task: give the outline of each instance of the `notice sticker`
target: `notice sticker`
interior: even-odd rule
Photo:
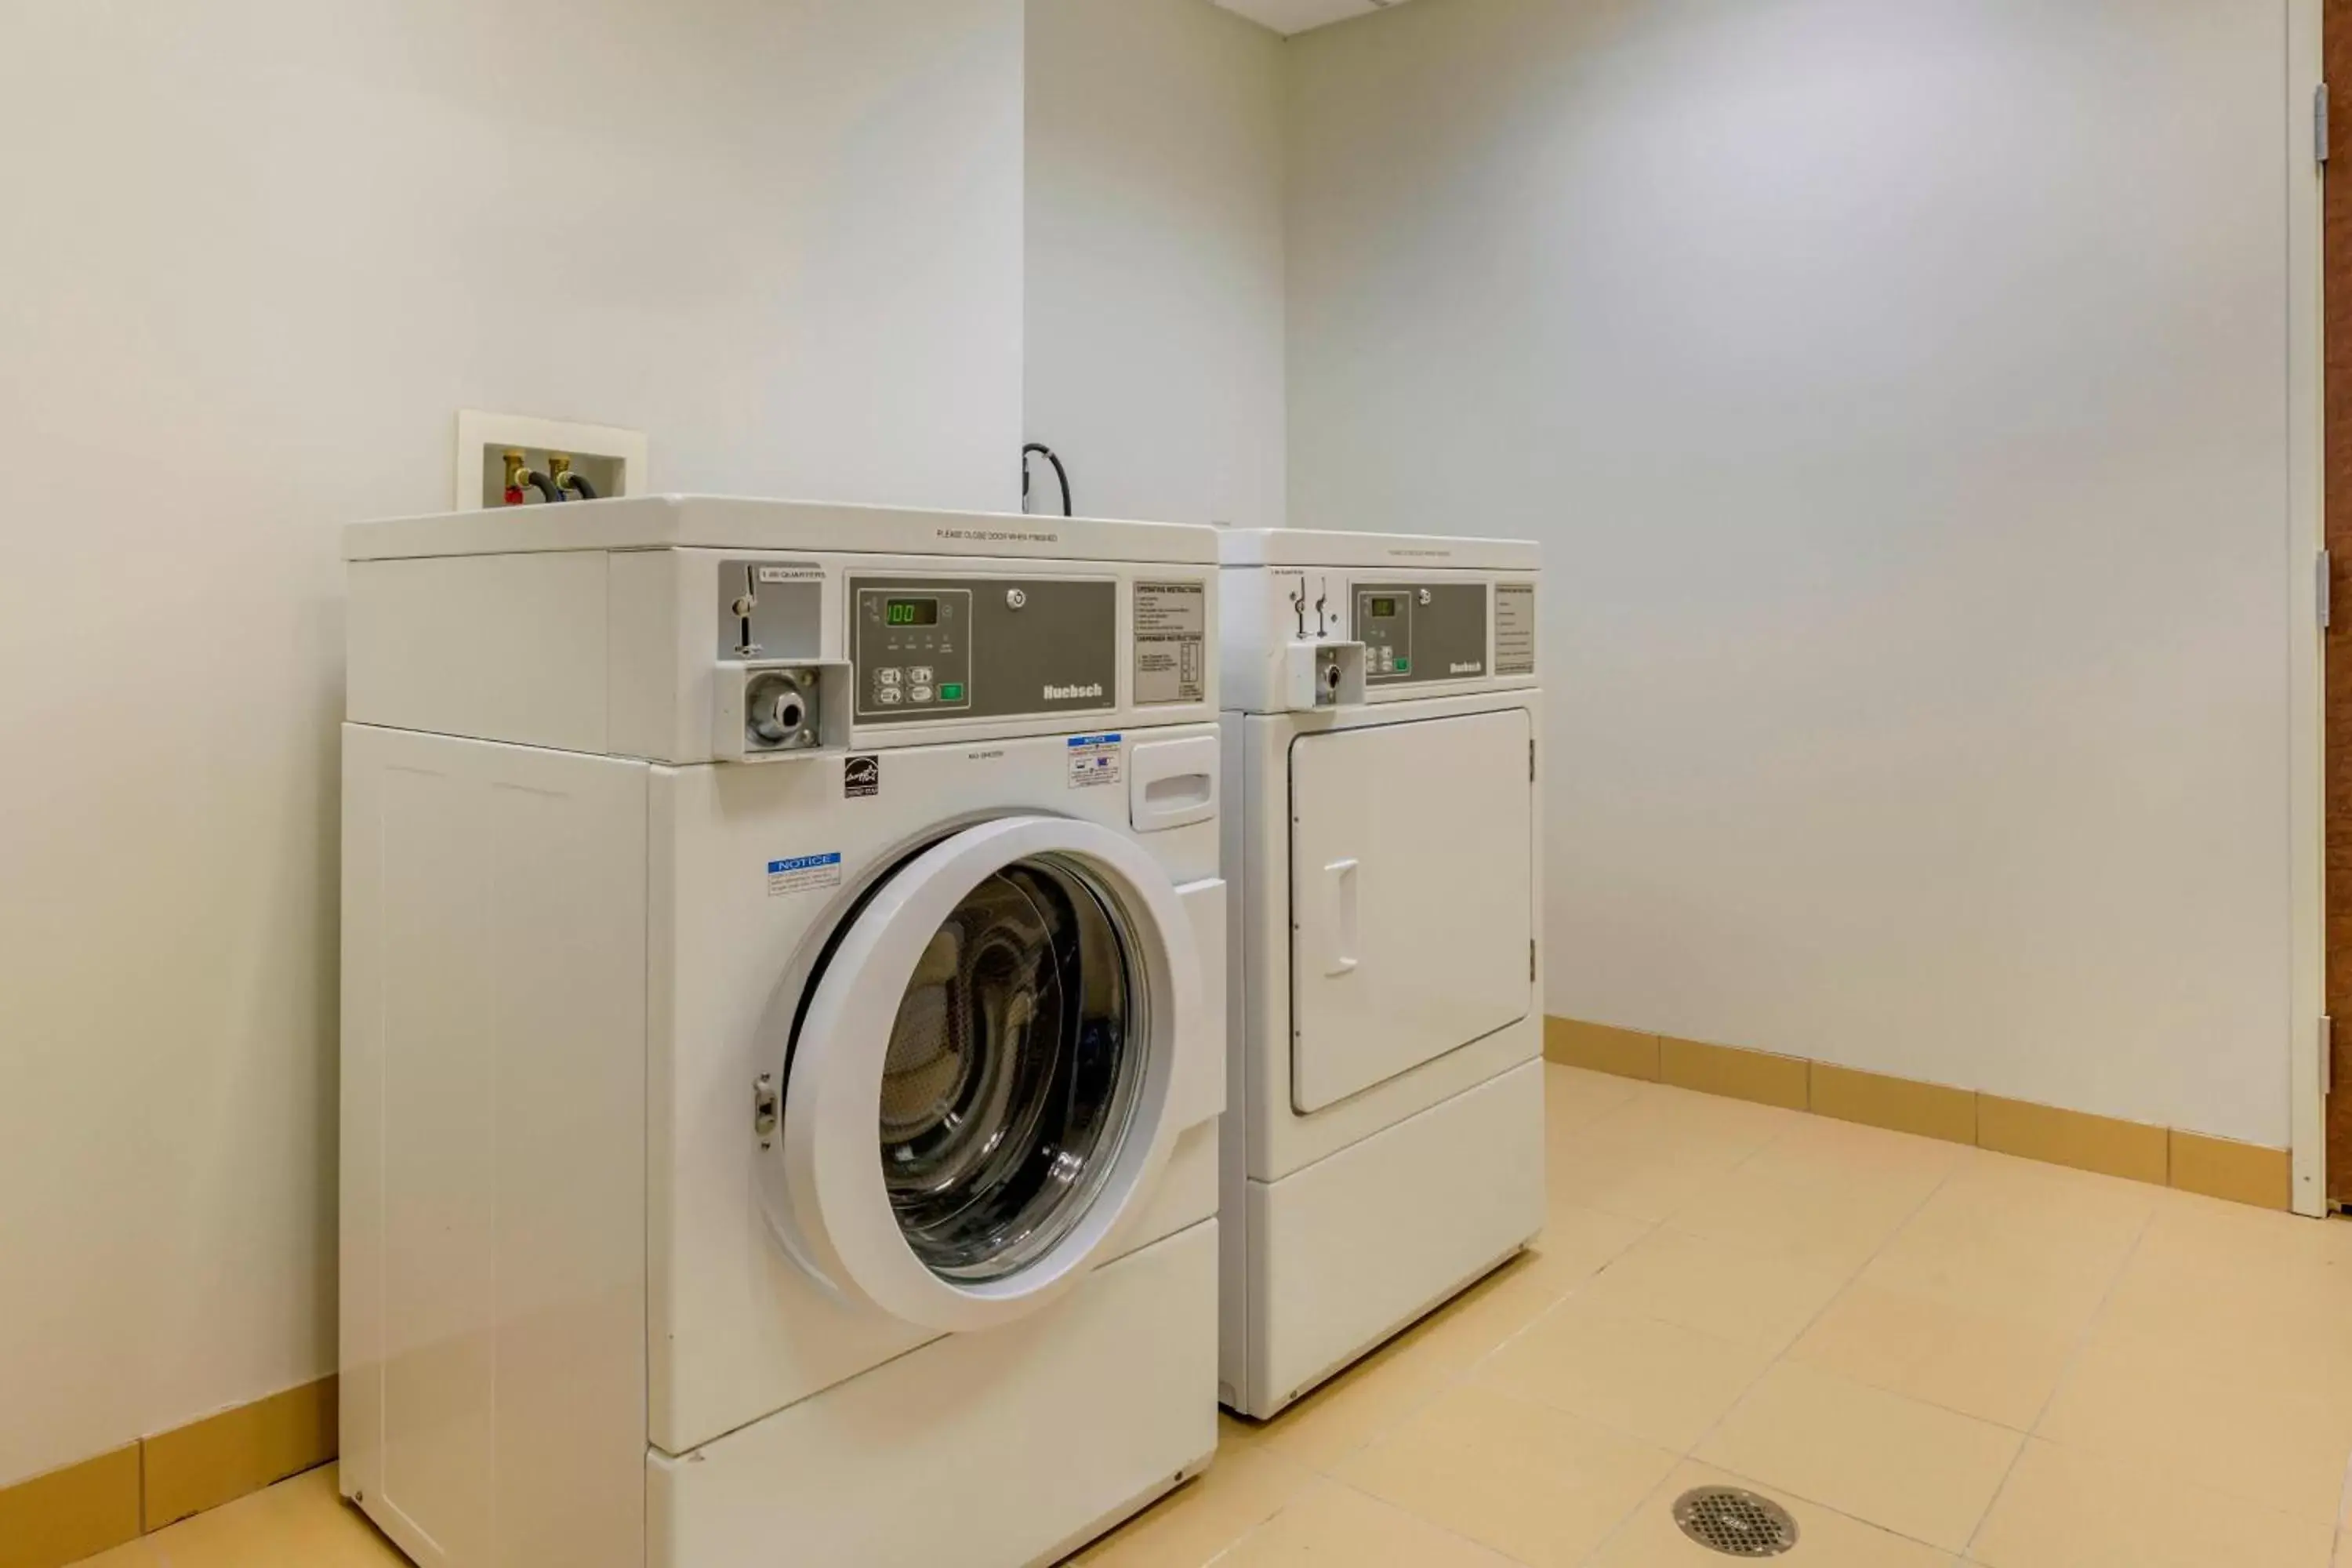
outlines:
[[[765,864],[769,897],[783,896],[821,889],[837,888],[841,883],[843,857],[839,851],[782,859],[771,860]]]
[[[1068,788],[1077,788],[1117,784],[1121,780],[1122,735],[1113,734],[1071,737],[1066,742]]]

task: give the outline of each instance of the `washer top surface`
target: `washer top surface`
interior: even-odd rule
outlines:
[[[824,551],[966,557],[1213,564],[1218,561],[1218,531],[1204,525],[941,510],[851,504],[686,495],[662,495],[463,512],[352,524],[344,530],[343,554],[350,561],[556,552],[694,548]]]
[[[1541,545],[1531,541],[1298,529],[1218,530],[1219,558],[1225,566],[1304,566],[1307,567],[1530,571],[1541,568]]]

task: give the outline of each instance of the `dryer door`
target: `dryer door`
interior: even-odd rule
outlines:
[[[1192,1103],[1184,1042],[1203,1005],[1201,961],[1182,901],[1157,863],[1127,837],[1091,823],[1027,816],[992,820],[953,834],[890,871],[851,912],[813,978],[791,1047],[767,1206],[794,1254],[843,1294],[907,1321],[949,1332],[986,1327],[1038,1308],[1080,1279],[1154,1184],[1181,1127],[1171,1109]]]
[[[1532,1008],[1533,797],[1526,709],[1304,734],[1291,744],[1292,1096],[1295,1110],[1306,1115],[1519,1020]]]

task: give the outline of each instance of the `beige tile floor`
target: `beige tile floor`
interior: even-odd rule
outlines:
[[[1934,1142],[1550,1067],[1551,1224],[1532,1251],[1268,1425],[1228,1421],[1213,1468],[1077,1559],[1088,1568],[1670,1568],[1731,1563],[1685,1542],[1670,1521],[1669,1502],[1689,1486],[1730,1479],[1780,1499],[1801,1523],[1794,1568],[2352,1568],[2346,1471],[2352,1458],[2352,1225],[2305,1221]],[[92,1561],[108,1568],[353,1568],[401,1561],[334,1493],[331,1468],[306,1475]]]

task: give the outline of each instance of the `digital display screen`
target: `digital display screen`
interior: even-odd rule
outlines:
[[[1398,614],[1398,599],[1392,596],[1374,596],[1369,599],[1369,614],[1375,618],[1392,618]]]
[[[940,606],[936,598],[908,599],[891,598],[885,602],[885,622],[889,626],[927,626],[938,624]]]

